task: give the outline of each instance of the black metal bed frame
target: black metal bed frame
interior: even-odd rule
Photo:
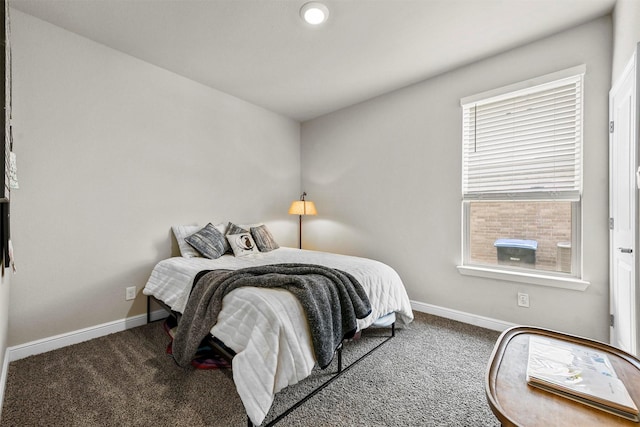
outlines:
[[[391,334],[381,342],[347,366],[343,368],[342,352],[343,348],[343,343],[340,344],[336,350],[338,366],[336,371],[332,376],[290,407],[280,414],[274,419],[263,426],[268,427],[273,426],[330,384],[339,377],[379,348],[395,337],[395,322],[391,324]],[[149,295],[147,298],[147,323],[151,323],[151,299],[155,301],[164,309],[178,320],[181,318],[180,313],[173,311],[168,305],[154,297]],[[226,359],[231,363],[234,356],[225,348],[221,346],[210,336],[208,343],[213,347]],[[248,416],[247,417],[247,427],[256,427]]]

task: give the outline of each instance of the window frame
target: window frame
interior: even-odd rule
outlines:
[[[582,258],[583,249],[582,244],[582,200],[583,150],[580,161],[580,196],[578,200],[571,200],[572,247],[577,249],[571,251],[571,273],[549,271],[503,265],[474,263],[470,262],[470,204],[480,200],[499,201],[499,198],[468,198],[462,197],[461,205],[462,227],[462,248],[461,265],[456,266],[460,274],[523,283],[577,290],[584,290],[591,284],[583,279]],[[583,147],[584,114],[583,109],[585,64],[525,81],[461,99],[460,103],[463,107],[469,104],[483,101],[497,97],[505,97],[539,85],[551,83],[581,74],[580,139],[581,151]],[[519,196],[518,200],[524,202],[529,201],[533,202],[541,200],[535,196],[531,198]],[[463,130],[462,150],[465,150],[464,131],[464,120],[462,124]],[[461,118],[465,115],[463,110]]]

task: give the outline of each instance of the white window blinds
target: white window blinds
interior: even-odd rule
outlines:
[[[468,199],[550,199],[579,200],[581,191],[582,89],[582,74],[571,77],[463,105],[463,198]]]

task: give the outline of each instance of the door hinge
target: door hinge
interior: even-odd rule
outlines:
[[[614,327],[614,315],[612,314],[610,314],[610,326],[613,327]]]
[[[614,121],[610,121],[609,124],[609,132],[612,133],[614,132]]]
[[[609,229],[612,230],[614,229],[614,218],[610,217],[609,220]]]

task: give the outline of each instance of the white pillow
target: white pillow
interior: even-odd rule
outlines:
[[[197,232],[204,227],[197,225],[178,225],[172,227],[173,232],[178,244],[180,252],[182,257],[188,258],[195,257],[200,257],[201,255],[196,249],[186,242],[185,238]]]
[[[224,235],[226,235],[228,228],[228,223],[219,223],[221,224],[216,224],[215,227]]]
[[[253,238],[250,232],[246,232],[244,233],[234,234],[230,234],[226,236],[227,239],[235,256],[238,257],[260,253]]]

